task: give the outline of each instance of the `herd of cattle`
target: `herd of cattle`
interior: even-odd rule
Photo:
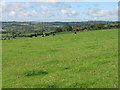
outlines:
[[[53,32],[49,33],[41,34],[36,34],[24,35],[17,35],[5,36],[0,37],[0,40],[8,40],[13,39],[17,37],[32,37],[30,38],[35,37],[42,36],[43,37],[51,35],[55,36],[56,34]]]
[[[17,37],[31,37],[29,38],[41,36],[43,37],[53,35],[51,36],[55,36],[57,34],[54,32],[49,32],[51,33],[40,34],[36,34],[24,35],[17,35],[5,36],[0,37],[0,40],[8,40],[13,39]],[[76,32],[73,33],[76,34]]]

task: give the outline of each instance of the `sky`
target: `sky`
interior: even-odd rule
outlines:
[[[50,22],[60,21],[63,22],[73,22],[90,21],[117,21],[118,19],[118,4],[117,0],[116,1],[110,0],[106,0],[106,2],[102,2],[94,1],[88,2],[87,0],[83,2],[82,0],[81,1],[77,0],[67,1],[63,1],[59,2],[55,0],[48,0],[44,1],[40,0],[35,0],[31,1],[27,0],[28,1],[24,0],[25,1],[17,0],[15,3],[15,0],[5,0],[0,2],[0,21],[33,21]]]

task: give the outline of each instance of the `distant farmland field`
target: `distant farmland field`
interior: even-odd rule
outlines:
[[[66,32],[58,34],[54,36],[40,37],[42,36],[32,38],[26,37],[28,38],[17,38],[9,40],[3,40],[2,43],[3,54],[2,61],[2,68],[3,66],[2,77],[3,81],[2,82],[3,88],[57,88],[116,88],[118,84],[118,30],[116,29],[110,29],[106,30],[100,30],[84,32],[78,32],[77,34],[73,34],[73,32]]]

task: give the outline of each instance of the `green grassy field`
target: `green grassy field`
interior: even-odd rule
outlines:
[[[2,47],[3,53],[2,51],[3,56],[2,59],[3,65],[2,69],[3,69],[2,77],[3,81],[2,82],[3,86],[1,87],[6,88],[113,88],[117,87],[118,83],[118,30],[112,29],[108,30],[100,30],[96,31],[80,32],[76,34],[76,35],[71,32],[67,33],[62,33],[55,36],[42,37],[40,36],[36,38],[17,38],[9,40],[2,41]]]

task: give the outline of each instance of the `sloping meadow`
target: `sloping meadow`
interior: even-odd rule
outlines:
[[[3,88],[116,88],[118,84],[118,30],[112,29],[108,30],[101,30],[95,31],[81,32],[77,32],[77,34],[72,33],[74,32],[69,32],[58,34],[54,36],[40,37],[42,36],[31,38],[17,38],[9,40],[6,40],[2,41],[3,47],[3,60],[2,58],[3,66],[2,64],[3,72],[3,78],[2,76],[3,82]]]

